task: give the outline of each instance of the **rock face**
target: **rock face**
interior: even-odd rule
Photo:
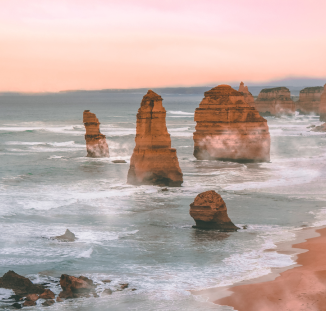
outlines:
[[[102,157],[109,157],[109,152],[108,145],[106,141],[106,136],[100,133],[99,122],[95,114],[90,112],[89,110],[85,110],[83,114],[83,120],[86,130],[85,138],[86,142],[87,153],[87,157],[101,158]]]
[[[257,100],[255,102],[255,106],[261,115],[271,115],[275,116],[288,115],[293,115],[296,109],[295,104],[291,98],[291,95],[289,89],[285,87],[278,87],[276,88],[263,89],[258,96]]]
[[[247,102],[251,107],[255,107],[255,101],[253,96],[249,91],[247,86],[246,85],[245,87],[243,82],[241,82],[238,91],[244,96],[245,102]]]
[[[307,87],[300,91],[300,95],[299,100],[296,104],[296,110],[303,114],[319,114],[319,108],[321,95],[324,89],[323,87]]]
[[[183,179],[183,175],[180,168],[176,152],[176,149],[171,148],[171,141],[170,136],[167,130],[165,118],[166,118],[166,111],[162,105],[162,97],[150,90],[143,98],[140,109],[138,111],[137,117],[136,136],[135,140],[136,144],[130,162],[130,166],[127,179],[128,183],[136,185],[145,184],[152,184],[174,186],[181,186]]]
[[[76,298],[84,296],[95,290],[96,286],[94,285],[93,281],[84,276],[76,277],[65,274],[62,274],[60,280],[60,284],[63,290],[60,292],[59,297],[62,298]]]
[[[6,273],[0,279],[0,288],[12,289],[15,293],[15,294],[23,297],[29,294],[42,294],[45,290],[44,286],[40,285],[33,284],[29,279],[18,274],[11,270]]]
[[[324,89],[321,95],[320,102],[319,110],[320,116],[320,121],[326,121],[326,83],[324,86]]]
[[[65,233],[66,234],[64,234],[60,236],[56,236],[55,239],[65,242],[71,242],[75,241],[76,238],[74,233],[73,233],[68,229],[67,228]]]
[[[195,227],[201,229],[215,229],[221,231],[228,232],[233,231],[237,231],[239,228],[234,225],[228,216],[226,206],[224,201],[220,195],[212,190],[201,193],[195,198],[194,202],[190,204],[190,216],[195,219],[196,225]]]
[[[205,96],[196,110],[194,119],[197,123],[193,136],[194,142],[194,156],[200,160],[213,160],[211,159],[244,162],[262,162],[270,160],[270,136],[267,121],[261,117],[256,109],[245,102],[244,97],[241,93],[226,85],[220,85],[205,93]]]

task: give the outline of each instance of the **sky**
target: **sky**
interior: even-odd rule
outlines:
[[[298,77],[326,78],[326,25],[325,20],[326,0],[186,0],[4,0],[0,0],[0,91],[41,92],[56,92],[60,90],[156,87],[208,85],[238,81],[258,82],[278,79],[291,76]]]

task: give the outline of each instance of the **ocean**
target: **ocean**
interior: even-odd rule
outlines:
[[[49,310],[142,310],[233,310],[207,301],[202,297],[192,295],[189,291],[231,285],[237,282],[268,274],[273,267],[284,267],[294,263],[290,255],[265,250],[275,248],[278,242],[294,240],[296,233],[306,227],[326,226],[326,134],[310,132],[308,126],[320,124],[318,116],[267,117],[271,138],[271,162],[243,164],[217,161],[197,161],[193,155],[194,111],[204,95],[196,94],[161,94],[167,112],[166,123],[185,178],[181,188],[168,188],[167,192],[156,186],[133,186],[126,183],[129,162],[135,143],[136,114],[144,94],[139,92],[70,92],[66,93],[30,95],[6,94],[0,95],[0,164],[0,276],[11,269],[37,283],[50,282],[50,287],[56,294],[60,292],[58,281],[61,274],[83,275],[92,279],[97,285],[98,298],[81,298],[54,304]],[[231,220],[238,226],[247,228],[231,234],[193,229],[194,222],[189,213],[189,206],[199,192],[216,190],[225,200]],[[85,108],[95,113],[101,123],[101,132],[106,135],[110,151],[110,158],[95,159],[86,157],[85,134],[82,115]],[[50,238],[64,233],[68,227],[79,238],[74,242],[60,242]],[[9,290],[0,289],[0,308],[5,309],[9,306],[6,299],[13,293]],[[109,296],[100,295],[106,287],[115,291]],[[129,283],[128,289],[117,291],[121,283]],[[118,159],[127,160],[125,164],[111,163]],[[112,283],[103,283],[104,279],[111,279]],[[39,303],[35,310],[44,309]]]

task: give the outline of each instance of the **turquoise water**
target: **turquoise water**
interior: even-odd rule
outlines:
[[[293,262],[291,256],[263,251],[275,247],[275,242],[294,239],[296,232],[304,226],[315,226],[326,224],[325,180],[326,162],[326,134],[309,132],[308,125],[320,123],[315,116],[300,116],[279,118],[267,117],[271,135],[271,163],[255,164],[242,164],[214,161],[198,161],[192,156],[194,126],[193,113],[203,96],[161,94],[167,113],[167,126],[184,175],[184,185],[180,188],[171,188],[166,192],[155,186],[132,186],[125,183],[134,144],[136,116],[143,94],[86,93],[0,96],[0,164],[0,275],[10,270],[29,277],[36,282],[50,281],[52,290],[58,293],[60,289],[56,282],[62,273],[87,276],[97,282],[99,295],[106,288],[117,289],[120,283],[129,283],[136,291],[127,290],[96,298],[85,298],[58,303],[48,309],[63,310],[232,310],[206,302],[199,296],[192,296],[188,290],[230,285],[235,282],[266,274],[274,267],[286,266]],[[189,205],[199,192],[215,189],[225,200],[230,218],[238,226],[247,225],[248,229],[233,233],[205,232],[191,228],[194,223],[189,214]],[[87,159],[82,114],[85,108],[96,114],[101,123],[101,132],[107,136],[111,157],[107,159]],[[54,236],[63,234],[68,227],[79,239],[72,243],[63,243],[50,239]],[[0,289],[0,298],[8,297],[9,291]],[[125,159],[127,164],[113,164],[114,159]],[[109,278],[113,282],[104,284],[101,280]],[[0,309],[7,305],[0,300]]]

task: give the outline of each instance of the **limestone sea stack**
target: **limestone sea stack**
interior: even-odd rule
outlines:
[[[199,160],[219,160],[243,162],[264,162],[270,160],[270,136],[267,121],[261,117],[256,109],[245,102],[244,97],[241,93],[235,90],[228,85],[220,85],[205,93],[205,97],[195,111],[196,130],[193,135],[194,143],[194,156]]]
[[[320,121],[326,121],[326,83],[324,86],[324,89],[321,95],[320,102],[319,110],[320,116]]]
[[[296,103],[296,110],[303,114],[319,114],[319,108],[321,95],[324,89],[323,87],[319,86],[317,87],[307,87],[300,91],[299,101],[297,102]]]
[[[228,217],[226,205],[224,201],[220,195],[214,191],[212,190],[198,194],[193,203],[190,204],[190,213],[191,217],[195,220],[196,224],[195,228],[204,229],[208,230],[213,229],[226,232],[237,231],[239,228],[233,224],[229,217]]]
[[[130,167],[127,179],[128,183],[136,185],[145,184],[176,186],[181,186],[183,179],[183,175],[180,168],[177,156],[176,149],[171,148],[171,140],[166,125],[166,111],[162,104],[162,97],[150,90],[143,98],[140,108],[137,115],[136,136],[135,140],[136,144],[130,162]]]
[[[99,127],[100,123],[95,114],[90,112],[88,109],[83,112],[83,121],[85,126],[86,132],[85,136],[87,152],[87,157],[101,158],[102,157],[109,157],[109,150],[108,145],[106,140],[106,136],[100,133],[100,129]]]
[[[289,115],[293,115],[296,109],[295,104],[291,98],[291,95],[289,89],[285,87],[278,87],[276,88],[270,88],[261,90],[260,94],[255,102],[255,106],[261,115],[266,115],[266,116],[270,115],[274,116]]]
[[[247,86],[245,86],[243,82],[241,82],[239,87],[238,91],[241,92],[244,97],[245,101],[250,105],[248,106],[255,107],[255,101],[253,96],[249,91]]]

